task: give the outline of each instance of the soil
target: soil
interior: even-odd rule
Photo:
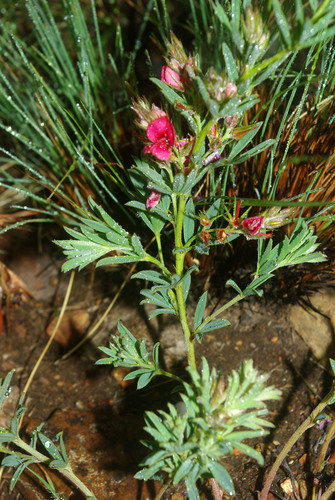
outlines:
[[[57,336],[42,362],[28,391],[25,404],[27,408],[21,430],[21,437],[29,441],[33,429],[43,422],[43,433],[55,441],[58,432],[63,431],[64,442],[74,471],[96,494],[97,499],[153,500],[163,486],[157,482],[142,483],[132,478],[147,450],[138,441],[147,437],[142,429],[144,411],[164,408],[167,401],[174,401],[173,386],[162,380],[154,380],[150,386],[139,392],[131,382],[123,382],[124,370],[94,364],[103,355],[96,347],[107,344],[120,319],[137,338],[145,338],[149,346],[159,340],[164,364],[180,373],[185,367],[185,349],[178,326],[168,318],[148,321],[148,310],[139,305],[141,282],[129,281],[121,296],[96,334],[80,349],[65,360],[59,360],[101,317],[120,287],[127,273],[127,268],[114,270],[99,269],[94,272],[90,269],[76,273],[67,311],[67,323],[63,328],[63,336]],[[258,370],[270,374],[269,382],[282,390],[282,399],[269,404],[268,419],[276,425],[266,438],[249,443],[265,455],[265,466],[261,467],[252,459],[238,454],[224,458],[224,464],[234,479],[237,499],[256,499],[270,466],[287,440],[331,387],[331,378],[328,371],[314,360],[308,347],[295,332],[288,319],[289,305],[267,295],[262,298],[250,298],[232,308],[227,314],[232,326],[206,335],[197,350],[197,360],[204,354],[211,366],[215,366],[226,375],[238,367],[243,359],[252,358]],[[13,304],[4,309],[6,318],[0,339],[0,378],[15,368],[10,397],[2,420],[10,416],[33,368],[48,340],[48,326],[59,313],[71,275],[61,273],[62,256],[53,244],[43,242],[42,249],[37,250],[40,241],[33,232],[21,231],[1,238],[0,245],[4,253],[2,260],[25,284],[33,297],[23,296],[20,304]],[[314,468],[326,430],[315,426],[297,442],[273,483],[271,498],[289,499],[295,497],[284,492],[282,483],[294,476],[300,488],[300,499],[310,499]],[[28,472],[23,473],[12,493],[9,488],[13,470],[4,468],[0,485],[0,499],[5,500],[42,500],[50,497]],[[73,500],[82,498],[76,489],[52,471],[48,471],[58,490]],[[182,486],[165,490],[162,498],[176,500],[187,497]],[[211,290],[210,309],[229,299],[229,291],[216,293]],[[334,464],[329,463],[319,481],[325,485],[334,472]],[[209,486],[204,482],[201,496],[203,500],[212,498]],[[18,290],[11,290],[13,302],[19,298]],[[202,293],[200,281],[195,295]],[[191,316],[195,307],[191,304],[188,312]],[[49,240],[55,237],[50,229]]]

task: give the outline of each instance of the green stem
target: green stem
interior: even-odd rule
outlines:
[[[194,346],[187,318],[183,289],[183,283],[176,286],[176,297],[179,316],[180,321],[183,331],[187,347],[188,361],[189,365],[195,369],[196,369]],[[182,231],[185,206],[189,195],[180,195],[176,214],[175,215],[175,247],[179,248],[183,247]],[[176,274],[181,277],[182,277],[184,269],[184,262],[186,251],[176,253]]]
[[[154,264],[163,271],[163,273],[167,276],[171,276],[171,274],[170,272],[161,261],[153,257],[149,254],[145,253],[145,258],[144,256],[143,261],[150,262]]]
[[[287,442],[282,450],[271,468],[264,486],[260,496],[260,500],[266,500],[271,486],[277,472],[282,462],[290,450],[296,442],[301,436],[304,432],[315,424],[315,420],[318,416],[328,404],[331,404],[331,402],[334,398],[335,386],[332,389],[299,427],[293,434]],[[323,500],[324,500],[329,497],[324,497]]]
[[[160,369],[157,371],[157,375],[161,375],[166,377],[171,378],[181,383],[183,383],[183,380],[181,378],[174,374],[166,371],[162,369]]]
[[[213,118],[207,122],[207,123],[201,130],[199,135],[196,140],[195,143],[193,150],[193,154],[194,154],[198,153],[210,129],[215,123],[217,119]]]
[[[159,231],[155,232],[156,243],[157,245],[158,253],[161,264],[165,267],[163,251],[162,252],[161,236]]]
[[[94,499],[96,498],[94,495],[85,485],[73,472],[69,463],[66,467],[62,468],[55,468],[59,473],[65,477],[81,491],[87,498],[89,497]],[[50,458],[44,455],[36,450],[26,443],[18,436],[12,441],[15,445],[24,450],[32,456],[36,458],[39,462],[48,464],[50,462]]]

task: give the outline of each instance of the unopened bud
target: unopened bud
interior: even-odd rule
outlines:
[[[199,235],[199,236],[205,245],[208,246],[208,245],[210,241],[210,234],[206,231],[202,231]]]
[[[203,227],[208,228],[211,226],[212,222],[205,213],[202,213],[200,217],[200,223]]]
[[[236,84],[232,82],[228,82],[225,89],[225,98],[229,98],[233,97],[236,93],[237,92],[237,88]]]
[[[227,234],[225,230],[223,229],[217,229],[216,234],[216,242],[219,243],[225,243],[223,242],[227,241]]]

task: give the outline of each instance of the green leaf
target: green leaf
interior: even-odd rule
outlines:
[[[290,32],[290,28],[281,7],[279,0],[272,0],[272,3],[278,27],[280,31],[284,41],[287,48],[290,49],[292,45],[292,42]]]
[[[189,499],[190,500],[199,500],[200,498],[196,485],[194,482],[188,480],[188,478],[187,477],[185,482],[186,486]]]
[[[149,320],[161,314],[171,314],[175,315],[177,314],[175,309],[171,307],[172,308],[158,308],[153,311],[148,318]]]
[[[208,468],[212,474],[213,476],[222,488],[231,495],[234,495],[235,493],[234,485],[231,477],[227,470],[220,464],[216,462],[212,461],[211,463],[211,460],[208,464]]]
[[[335,359],[334,361],[331,357],[329,360],[331,368],[332,371],[334,376],[335,376]]]
[[[221,318],[217,318],[219,319],[215,319],[209,322],[203,327],[199,330],[199,334],[203,335],[204,333],[218,329],[222,328],[231,324],[227,319]]]
[[[150,373],[144,373],[139,377],[137,385],[137,389],[141,389],[145,387],[151,380],[155,374],[154,370]]]
[[[221,4],[217,1],[213,4],[213,7],[214,11],[220,22],[228,31],[231,31],[231,25],[227,15],[226,14]]]
[[[185,182],[185,179],[184,174],[177,174],[174,176],[173,183],[173,192],[176,194],[181,193]]]
[[[10,393],[10,386],[11,380],[15,371],[14,369],[9,372],[8,373],[4,379],[0,379],[0,409],[2,405],[4,400],[4,399],[9,397]]]
[[[156,78],[151,78],[151,81],[157,85],[161,90],[164,95],[171,104],[182,103],[186,103],[184,97],[162,81]]]
[[[246,152],[237,157],[234,161],[235,164],[238,164],[244,162],[253,156],[254,156],[260,153],[275,143],[275,139],[269,139],[267,140],[262,142],[256,146],[252,148]]]
[[[95,202],[91,196],[89,196],[88,201],[89,204],[93,211],[98,214],[109,227],[120,234],[121,235],[126,236],[128,233],[117,222],[99,205]]]
[[[239,286],[236,283],[236,282],[231,279],[229,279],[225,284],[225,286],[230,286],[236,290],[239,295],[243,295],[243,293]]]
[[[160,192],[168,194],[171,194],[172,192],[171,188],[169,187],[163,179],[162,175],[153,168],[150,167],[147,163],[141,162],[137,162],[136,167],[139,170],[150,180],[150,186],[156,189]]]
[[[63,436],[63,432],[59,432],[56,436],[57,439],[59,443],[61,449],[62,457],[62,461],[66,464],[68,463],[68,459],[64,443]]]
[[[173,480],[173,484],[175,485],[177,484],[188,475],[193,466],[193,460],[191,459],[186,459],[176,471]]]
[[[96,264],[96,267],[99,267],[103,265],[111,265],[129,263],[134,262],[138,262],[143,260],[143,258],[138,256],[128,255],[130,256],[116,256],[103,258],[99,260]]]
[[[16,467],[22,463],[22,457],[14,455],[8,455],[4,457],[1,463],[1,466],[4,467],[4,466],[11,467]]]
[[[240,0],[232,0],[231,3],[231,20],[232,24],[237,28],[238,31],[240,24],[240,4],[241,4]]]
[[[132,275],[131,279],[141,279],[151,281],[158,284],[162,284],[164,285],[169,284],[169,280],[162,274],[156,271],[150,270],[145,270],[136,273]]]
[[[207,291],[202,294],[197,304],[194,319],[194,329],[197,330],[201,323],[204,315],[207,301]]]
[[[221,199],[219,198],[215,200],[215,201],[206,211],[206,215],[207,215],[209,219],[211,219],[217,216],[219,212],[219,210],[221,206]]]
[[[52,441],[43,434],[38,432],[38,436],[41,442],[45,449],[50,455],[53,459],[60,461],[64,464],[63,459],[59,451]]]
[[[222,47],[223,55],[225,60],[226,68],[229,78],[232,82],[233,82],[237,81],[239,76],[235,62],[235,59],[227,44],[223,41]]]
[[[0,426],[0,443],[11,442],[15,440],[16,436],[14,433],[4,430]]]
[[[30,465],[36,461],[36,460],[28,458],[29,459],[24,459],[21,463],[17,468],[14,473],[11,480],[10,486],[10,490],[13,491],[14,487],[15,487],[18,480],[23,471]]]
[[[241,451],[246,455],[249,456],[258,462],[258,464],[262,466],[264,463],[264,459],[263,457],[258,451],[242,442],[237,441],[233,441],[233,447]],[[255,437],[259,436],[259,431],[258,433]]]
[[[131,241],[133,248],[135,252],[138,256],[143,257],[144,253],[143,247],[139,238],[136,234],[133,234]]]
[[[164,467],[165,463],[166,462],[162,461],[157,463],[153,466],[142,470],[138,472],[134,475],[135,479],[143,480],[146,481],[150,479],[159,471]]]

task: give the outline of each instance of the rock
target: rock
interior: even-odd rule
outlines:
[[[89,324],[90,319],[89,314],[86,310],[77,310],[73,311],[69,311],[65,312],[54,338],[58,342],[62,345],[67,348],[71,347],[82,337],[86,330]],[[53,333],[54,329],[58,320],[58,317],[54,317],[47,327],[46,332],[50,337]]]
[[[299,305],[292,306],[289,317],[292,324],[297,332],[303,339],[310,348],[314,355],[322,364],[326,365],[330,357],[334,357],[335,353],[334,330],[335,332],[335,290],[330,288],[324,288],[310,297],[311,307],[306,309]]]

